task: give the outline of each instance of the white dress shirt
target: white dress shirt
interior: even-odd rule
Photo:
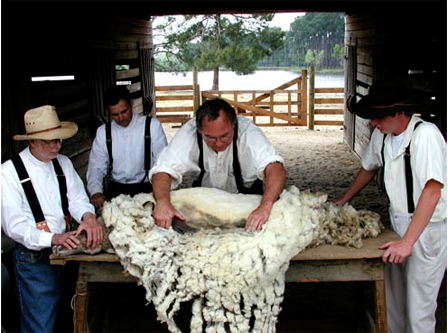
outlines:
[[[4,162],[1,169],[1,206],[2,228],[8,237],[32,250],[40,250],[51,246],[53,234],[65,233],[65,222],[62,207],[58,180],[51,161],[46,163],[35,158],[27,146],[20,154],[34,188],[46,221],[51,232],[42,231],[36,228],[36,222],[15,168],[11,160]],[[87,195],[82,181],[74,168],[72,163],[68,157],[63,155],[58,155],[57,157],[66,179],[69,210],[72,217],[80,223],[84,214],[88,212],[95,214],[95,210]]]
[[[190,175],[196,178],[200,173],[200,168],[198,164],[199,156],[199,148],[197,140],[197,130],[195,117],[180,128],[167,147],[162,150],[154,166],[150,171],[149,178],[151,179],[154,174],[162,172],[168,173],[172,179],[171,188],[176,188],[181,184],[184,175]],[[250,187],[257,178],[264,181],[264,171],[267,165],[274,162],[284,163],[284,159],[278,154],[261,129],[250,120],[242,116],[238,116],[238,138],[237,142],[238,150],[238,155],[245,187]],[[221,189],[233,193],[237,193],[237,189],[233,167],[233,141],[224,152],[216,152],[203,141],[204,166],[205,172],[201,186]]]
[[[404,160],[405,149],[411,140],[410,152],[411,154],[411,164],[413,175],[413,196],[415,208],[426,183],[432,179],[443,185],[441,197],[432,216],[431,221],[440,221],[446,218],[446,173],[447,161],[446,142],[439,130],[434,124],[424,121],[418,127],[414,133],[414,126],[417,121],[422,121],[419,117],[413,115],[403,135],[403,137],[397,152],[393,155],[392,148],[392,134],[387,135],[384,144],[384,154],[386,163],[384,180],[392,211],[398,213],[408,213]],[[383,134],[377,129],[375,129],[362,160],[362,165],[365,170],[375,170],[382,166],[381,155],[381,149],[383,142]]]
[[[119,125],[114,121],[111,122],[112,152],[113,161],[112,180],[119,183],[128,184],[141,182],[145,177],[144,163],[145,155],[145,124],[146,116],[134,114],[130,123],[126,128]],[[97,193],[103,193],[103,179],[106,174],[109,163],[109,156],[106,143],[105,123],[98,128],[90,153],[87,174],[87,188],[90,195]],[[153,117],[151,120],[151,166],[153,166],[155,160],[160,152],[167,144],[167,140],[161,124],[158,119]],[[148,183],[148,178],[144,180]]]

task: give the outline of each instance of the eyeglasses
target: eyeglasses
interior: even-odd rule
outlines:
[[[52,140],[40,140],[43,142],[48,145],[56,145],[58,143],[62,145],[62,143],[65,141],[61,139],[54,139]]]
[[[231,134],[230,132],[224,135],[219,137],[215,137],[207,135],[203,133],[201,133],[204,139],[209,142],[214,143],[216,143],[218,140],[224,143],[228,143],[231,139]]]

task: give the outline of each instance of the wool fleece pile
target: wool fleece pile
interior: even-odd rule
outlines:
[[[106,226],[112,230],[109,238],[125,270],[136,278],[145,289],[147,301],[154,305],[159,321],[165,322],[172,333],[181,333],[174,319],[182,302],[192,302],[191,332],[223,333],[274,332],[282,301],[285,287],[285,274],[291,258],[307,247],[327,242],[331,231],[328,226],[332,224],[327,222],[330,203],[326,202],[327,196],[322,193],[301,192],[294,185],[283,192],[273,207],[269,219],[260,232],[244,232],[245,219],[260,204],[261,196],[255,195],[232,194],[217,189],[205,188],[182,189],[171,192],[172,205],[187,218],[187,224],[195,229],[196,233],[179,233],[172,229],[164,229],[155,225],[151,215],[154,201],[152,194],[140,194],[133,197],[121,195],[106,203],[102,214]],[[371,215],[376,222],[368,224],[373,231],[366,232],[358,223],[355,237],[378,234],[381,227],[379,216]],[[319,233],[326,235],[319,238]],[[341,207],[338,212],[346,210]]]

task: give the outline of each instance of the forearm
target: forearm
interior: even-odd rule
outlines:
[[[441,195],[441,191],[442,185],[434,180],[429,180],[425,186],[420,196],[410,224],[407,230],[403,236],[403,241],[407,242],[412,246],[416,242],[420,235],[428,224],[439,200]]]
[[[370,171],[363,168],[361,168],[358,172],[354,180],[350,186],[339,200],[344,201],[341,203],[345,203],[348,202],[354,197],[366,186],[370,183],[376,174],[377,170]]]
[[[282,192],[285,186],[286,175],[286,171],[282,163],[276,162],[268,165],[265,170],[265,187],[260,206],[264,205],[268,205],[272,206]]]
[[[156,198],[156,203],[161,202],[170,202],[171,177],[169,174],[161,172],[162,173],[157,173],[153,175],[152,180],[153,193],[155,200]]]

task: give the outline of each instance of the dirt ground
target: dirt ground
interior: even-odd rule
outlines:
[[[339,196],[349,186],[360,166],[360,159],[352,153],[343,139],[343,132],[341,128],[319,127],[312,131],[302,127],[262,127],[268,137],[285,160],[287,171],[287,186],[294,185],[303,190],[324,191],[332,198]],[[349,332],[366,331],[358,326],[359,305],[357,301],[359,294],[372,294],[373,283],[336,282],[338,283],[287,283],[282,308],[277,325],[277,333],[322,332]],[[154,307],[146,302],[143,287],[132,284],[113,285],[101,283],[90,284],[89,318],[90,332],[168,332],[165,325],[157,321]],[[385,194],[373,183],[366,188],[351,203],[357,209],[368,209],[380,213],[384,224],[388,225],[387,208],[387,200]],[[437,333],[447,332],[446,278],[440,291],[437,315]],[[69,321],[72,314],[70,308],[66,306],[66,310],[59,318],[59,332],[72,331]],[[165,130],[169,141],[177,129],[165,124]],[[65,302],[69,302],[70,296],[68,292]],[[4,313],[4,304],[2,304],[2,316]]]

